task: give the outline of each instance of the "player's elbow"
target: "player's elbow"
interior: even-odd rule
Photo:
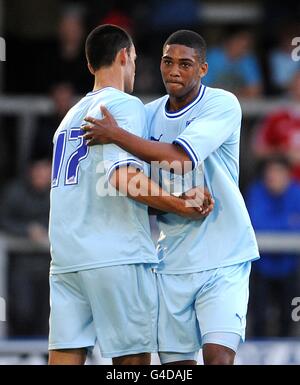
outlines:
[[[174,145],[174,154],[173,158],[172,167],[174,173],[177,174],[183,175],[189,173],[194,167],[194,165],[192,161],[189,156],[183,148],[175,144]]]
[[[183,160],[176,163],[178,163],[177,167],[173,167],[171,171],[178,175],[184,175],[192,171],[193,169],[193,164],[189,159],[187,160]]]
[[[133,178],[137,176],[140,172],[140,170],[134,167],[128,166],[124,166],[118,168],[114,170],[109,179],[109,183],[117,190],[126,195],[131,195],[130,192],[130,186],[135,184],[133,183]]]
[[[117,190],[122,192],[126,191],[127,185],[127,177],[126,179],[127,173],[127,167],[121,167],[116,169],[111,173],[111,174],[109,178],[109,183]]]
[[[162,169],[172,174],[183,175],[191,171],[193,168],[192,162],[189,160],[182,159],[178,159],[178,157],[174,158],[175,157],[169,157],[171,158],[158,162],[154,162],[156,163],[152,165],[158,169]]]

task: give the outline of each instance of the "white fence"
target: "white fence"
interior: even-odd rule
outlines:
[[[17,143],[18,147],[16,151],[18,171],[22,172],[26,164],[30,151],[33,136],[37,127],[37,117],[50,115],[53,111],[53,103],[48,97],[42,96],[26,96],[22,97],[18,96],[0,96],[0,115],[12,115],[18,117],[17,126]],[[245,101],[241,100],[244,118],[256,118],[265,116],[269,112],[288,104],[286,100],[274,98],[269,98],[267,99],[257,99],[250,101],[249,100]],[[157,95],[140,95],[141,99],[146,103],[158,97]],[[0,127],[0,129],[8,129],[5,127]]]

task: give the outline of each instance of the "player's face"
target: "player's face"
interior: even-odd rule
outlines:
[[[135,73],[135,68],[136,54],[135,47],[132,45],[130,49],[125,68],[125,85],[124,83],[125,92],[130,93],[132,92],[134,87]]]
[[[181,98],[191,93],[194,89],[198,90],[201,79],[207,72],[207,63],[201,63],[196,50],[187,46],[176,44],[171,44],[164,47],[160,68],[164,84],[169,95],[177,98]]]

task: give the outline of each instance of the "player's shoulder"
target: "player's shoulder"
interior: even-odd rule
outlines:
[[[145,106],[141,99],[136,96],[132,95],[126,94],[126,100],[125,100],[127,104],[128,105],[132,106],[134,108],[143,109],[141,110],[145,111]]]
[[[144,105],[141,100],[137,97],[126,93],[122,91],[112,87],[107,87],[93,96],[93,101],[91,102],[89,114],[99,114],[100,109],[99,108],[100,105],[103,105],[116,117],[130,116],[132,114],[141,115],[145,115],[145,109]]]
[[[102,101],[107,103],[109,105],[119,105],[124,103],[140,107],[144,106],[141,100],[137,97],[112,87],[107,87],[95,93],[94,98],[94,102],[97,103]],[[89,94],[86,95],[89,96]]]
[[[115,90],[113,99],[107,106],[111,111],[117,113],[117,112],[136,113],[145,113],[145,107],[142,101],[137,97],[118,90]]]
[[[159,109],[162,108],[164,108],[167,100],[169,96],[167,95],[165,95],[161,97],[150,102],[145,105],[146,111],[148,114],[149,112],[153,113]]]
[[[240,111],[241,107],[238,98],[232,93],[228,91],[223,89],[210,87],[206,87],[205,98],[206,103],[216,106],[216,107],[219,106],[223,108],[230,108],[235,109]]]

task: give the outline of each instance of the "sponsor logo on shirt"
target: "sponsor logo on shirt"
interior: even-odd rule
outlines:
[[[193,121],[197,118],[195,117],[191,118],[190,120],[186,121],[186,127]]]
[[[161,138],[163,135],[164,134],[161,134],[158,139],[153,136],[152,136],[149,138],[153,141],[158,141],[159,142]]]

